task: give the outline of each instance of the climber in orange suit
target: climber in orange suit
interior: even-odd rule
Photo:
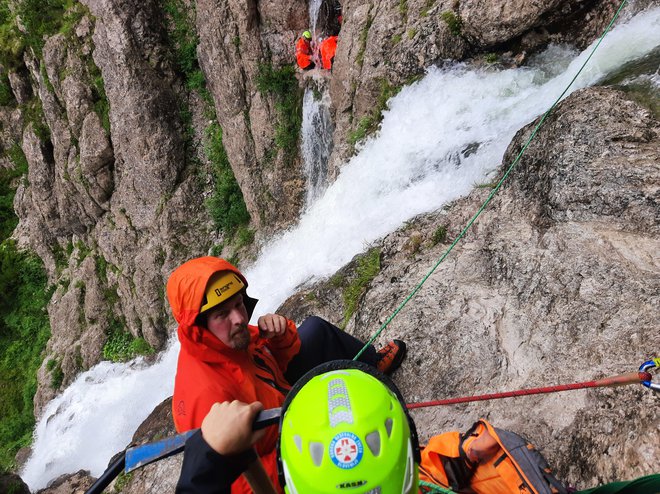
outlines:
[[[310,31],[304,31],[296,44],[296,59],[299,67],[304,70],[310,70],[316,66],[312,60],[313,50],[311,44],[312,37]]]
[[[331,70],[333,63],[337,46],[337,36],[329,36],[323,40],[320,44],[319,49],[323,68],[327,70]]]

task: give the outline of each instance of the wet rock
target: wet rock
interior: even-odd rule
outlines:
[[[21,494],[30,494],[29,488],[18,475],[10,473],[0,475],[0,492],[6,493]]]
[[[88,488],[92,486],[95,480],[87,471],[81,470],[75,473],[63,475],[49,483],[47,488],[37,491],[37,494],[84,494]]]
[[[409,403],[583,381],[635,371],[660,345],[655,319],[659,300],[660,198],[657,193],[660,182],[660,124],[648,110],[627,99],[622,92],[605,88],[591,88],[576,92],[562,103],[542,127],[502,189],[466,235],[376,341],[376,347],[395,337],[408,343],[408,357],[394,377]],[[581,488],[653,473],[660,450],[657,441],[657,413],[652,392],[638,385],[622,388],[579,391],[416,410],[413,415],[423,442],[438,432],[467,429],[479,416],[526,436],[542,450],[561,477]],[[424,215],[382,240],[381,272],[370,284],[346,330],[365,340],[370,338],[430,270],[487,197],[489,190],[478,189],[435,214]],[[327,309],[334,296],[322,295],[318,304],[305,293],[324,294],[332,291],[332,282],[310,287],[284,305],[283,310],[304,298],[305,313],[319,310],[337,324],[341,322],[341,305]],[[511,164],[537,122],[522,129],[510,145],[502,165]],[[447,226],[447,241],[433,242],[433,235],[439,226]],[[410,252],[411,240],[422,234],[417,250]]]

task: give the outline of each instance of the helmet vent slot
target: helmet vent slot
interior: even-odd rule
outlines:
[[[294,435],[293,438],[295,444],[299,452],[302,453],[302,439],[300,435]]]
[[[310,442],[309,448],[313,463],[317,467],[321,466],[324,450],[323,444],[319,442]]]
[[[381,444],[379,431],[375,431],[366,435],[365,439],[368,446],[372,454],[376,457],[380,455]]]
[[[387,418],[385,421],[385,426],[387,433],[388,437],[391,437],[393,425],[393,422],[391,418]]]

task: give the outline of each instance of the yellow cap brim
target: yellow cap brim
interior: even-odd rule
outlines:
[[[218,305],[227,300],[245,288],[245,284],[236,273],[229,271],[224,271],[219,273],[215,273],[210,279],[206,288],[206,303],[202,305],[200,312],[204,312]]]

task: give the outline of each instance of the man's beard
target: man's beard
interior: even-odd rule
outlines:
[[[246,350],[248,347],[251,340],[251,336],[246,324],[241,326],[232,332],[231,337],[231,348],[238,350]]]

